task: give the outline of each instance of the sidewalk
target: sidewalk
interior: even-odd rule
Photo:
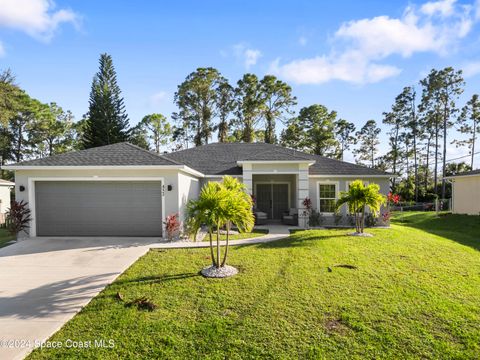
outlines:
[[[286,238],[290,235],[290,229],[300,229],[296,226],[276,225],[264,225],[256,227],[258,229],[266,229],[270,232],[264,236],[257,237],[248,239],[237,240],[233,240],[229,241],[229,245],[240,245],[251,244],[264,243],[278,240]],[[198,248],[209,247],[209,241],[200,241],[196,242],[190,241],[177,241],[175,242],[155,243],[150,245],[150,248],[170,249],[173,248]],[[225,245],[226,241],[220,241],[221,245]]]

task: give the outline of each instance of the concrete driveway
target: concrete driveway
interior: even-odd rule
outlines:
[[[0,343],[0,359],[21,359],[32,350],[35,344],[46,340],[72,317],[96,295],[149,249],[159,239],[143,238],[32,238],[0,249]]]

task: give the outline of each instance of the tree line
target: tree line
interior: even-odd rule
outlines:
[[[480,131],[480,101],[476,94],[461,108],[456,104],[466,85],[461,72],[450,67],[440,70],[434,69],[415,86],[407,86],[394,100],[391,109],[383,114],[382,122],[388,126],[388,150],[386,154],[379,155],[380,135],[381,131],[376,121],[371,119],[358,129],[353,123],[338,117],[336,112],[318,103],[301,108],[296,115],[294,109],[298,102],[288,84],[272,75],[265,75],[262,79],[251,73],[245,74],[233,85],[218,70],[210,67],[197,69],[186,77],[174,93],[174,102],[178,110],[171,115],[172,123],[159,113],[145,115],[134,127],[130,125],[111,55],[101,53],[98,71],[92,80],[88,112],[77,122],[70,111],[65,111],[55,103],[45,104],[31,97],[16,84],[15,78],[9,69],[0,73],[0,128],[1,162],[16,162],[32,158],[42,157],[77,149],[83,149],[126,141],[159,154],[167,144],[169,151],[207,144],[215,138],[220,142],[255,142],[278,143],[284,146],[310,153],[342,160],[346,151],[351,150],[357,163],[391,172],[400,176],[392,179],[392,190],[401,193],[404,199],[420,200],[436,194],[444,198],[449,190],[444,177],[456,171],[467,170],[473,166],[477,135]],[[446,150],[449,143],[469,148],[470,164],[447,163]],[[465,136],[463,140],[448,138],[453,127]]]

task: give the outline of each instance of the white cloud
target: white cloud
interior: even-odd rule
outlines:
[[[466,78],[475,76],[479,74],[480,74],[480,61],[476,62],[470,62],[463,65],[463,74]]]
[[[251,67],[257,64],[258,60],[262,55],[261,51],[257,49],[250,48],[246,43],[240,43],[233,46],[233,53],[236,58],[241,61],[248,71]]]
[[[244,54],[245,58],[245,66],[247,69],[256,64],[258,60],[262,55],[260,51],[259,50],[251,49],[247,49]]]
[[[422,13],[427,15],[432,16],[437,14],[445,17],[450,16],[455,13],[454,5],[456,2],[456,0],[442,0],[440,1],[436,1],[428,2],[422,5],[420,9]]]
[[[278,58],[273,64],[270,70],[274,73],[279,73],[286,78],[300,84],[315,84],[324,83],[335,79],[360,84],[377,82],[386,78],[398,75],[402,71],[394,66],[373,63],[366,61],[362,54],[355,52],[347,52],[338,57],[320,56],[314,58],[294,61],[284,65],[280,66]]]
[[[160,91],[150,96],[150,105],[154,107],[159,105],[168,99],[168,96],[167,92],[163,91]]]
[[[77,26],[79,19],[78,15],[69,9],[56,9],[54,2],[50,0],[0,0],[0,27],[4,27],[22,31],[33,37],[43,41],[49,41],[53,36],[60,24],[65,23],[71,23]]]
[[[425,3],[419,10],[411,6],[407,7],[400,18],[392,18],[388,16],[383,16],[346,22],[340,26],[333,36],[331,52],[313,58],[294,60],[288,63],[281,65],[278,60],[272,67],[279,75],[298,83],[323,83],[332,80],[340,80],[359,84],[377,82],[399,74],[402,69],[380,62],[391,56],[396,55],[406,58],[420,52],[431,52],[444,55],[452,51],[456,44],[469,33],[473,26],[474,20],[471,14],[471,6],[456,6],[455,0],[441,0],[443,1]]]
[[[305,46],[307,44],[308,40],[305,36],[301,36],[298,40],[298,41],[301,46]]]

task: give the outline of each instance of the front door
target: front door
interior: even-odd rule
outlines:
[[[256,203],[257,209],[268,214],[268,219],[281,219],[283,213],[289,210],[289,187],[287,183],[271,183],[269,184],[256,184]]]

